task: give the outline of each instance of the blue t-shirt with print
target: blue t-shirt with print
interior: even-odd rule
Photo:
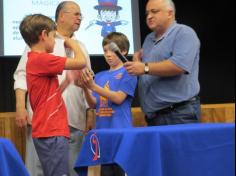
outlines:
[[[119,105],[116,104],[111,102],[111,101],[106,98],[99,95],[95,92],[93,92],[93,96],[97,97],[96,98],[96,111],[97,115],[96,120],[96,127],[97,129],[104,128],[123,128],[132,127],[132,126],[131,103],[134,95],[137,83],[137,77],[129,75],[125,68],[123,67],[119,69],[114,71],[103,71],[95,75],[95,83],[104,88],[115,92],[120,91],[124,92],[127,96],[125,100]]]

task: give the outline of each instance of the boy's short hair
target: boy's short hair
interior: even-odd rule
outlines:
[[[38,42],[39,42],[39,37],[44,29],[45,31],[46,29],[47,33],[56,30],[56,25],[54,21],[50,18],[44,15],[40,14],[32,14],[34,15],[29,15],[25,17],[22,21],[20,25],[20,32],[24,40],[30,47]]]
[[[127,51],[127,55],[128,54],[130,46],[129,40],[128,40],[127,36],[122,33],[118,32],[113,32],[109,34],[104,38],[102,43],[103,47],[106,45],[110,44],[112,42],[116,43],[120,50],[123,51]]]

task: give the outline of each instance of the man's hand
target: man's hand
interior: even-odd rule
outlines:
[[[143,51],[142,49],[134,53],[132,61],[133,60],[135,62],[141,62],[142,61],[142,57]]]
[[[139,76],[144,74],[144,70],[145,64],[141,62],[126,62],[124,65],[124,66],[130,75]]]
[[[17,108],[16,113],[16,123],[18,127],[23,127],[27,125],[27,121],[29,121],[29,118],[27,110],[24,108]],[[29,123],[31,123],[30,121]]]
[[[86,134],[91,130],[95,128],[95,121],[96,117],[95,110],[93,109],[88,109],[86,112],[86,123],[85,134]]]
[[[30,125],[31,123],[31,121],[30,121],[28,113],[25,107],[26,107],[25,104],[26,90],[20,89],[16,89],[15,93],[16,97],[16,123],[18,127],[23,127],[27,125],[27,120]]]

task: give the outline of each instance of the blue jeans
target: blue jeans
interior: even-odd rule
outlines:
[[[183,105],[173,108],[167,108],[168,110],[161,111],[163,110],[161,110],[154,113],[151,116],[147,117],[146,115],[146,121],[149,127],[150,126],[171,125],[179,124],[198,123],[200,120],[201,109],[200,106],[200,100],[198,99],[196,99],[192,101],[189,101]]]

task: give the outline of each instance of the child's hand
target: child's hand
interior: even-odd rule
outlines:
[[[86,89],[86,87],[84,83],[83,84],[82,75],[82,71],[80,75],[78,78],[74,83],[75,85],[83,89]]]
[[[81,71],[77,70],[68,70],[66,73],[66,79],[69,83],[73,82],[77,82],[77,80],[79,80],[81,76]]]
[[[87,68],[83,70],[82,73],[81,78],[82,76],[82,82],[88,89],[92,89],[92,87],[93,87],[95,83],[93,79],[93,72],[92,72]]]
[[[76,70],[68,70],[66,73],[66,77],[62,82],[59,87],[59,89],[62,93],[72,82],[76,82],[79,78],[81,74],[80,75],[80,71]]]
[[[67,48],[73,49],[77,47],[78,47],[78,42],[76,40],[69,38],[65,38],[64,44],[66,49]]]

